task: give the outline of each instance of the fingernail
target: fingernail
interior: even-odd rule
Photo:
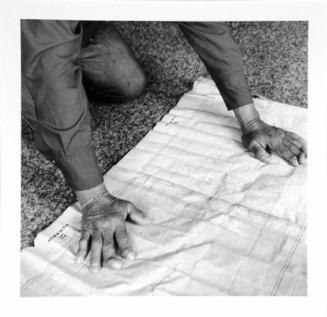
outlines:
[[[122,251],[122,257],[127,259],[131,260],[135,259],[136,256],[135,252],[130,249],[124,249],[126,250]]]
[[[116,260],[111,260],[109,264],[110,267],[114,269],[120,269],[122,266],[121,262]]]
[[[137,257],[136,256],[135,252],[131,251],[128,251],[127,255],[127,259],[132,260],[133,260]]]

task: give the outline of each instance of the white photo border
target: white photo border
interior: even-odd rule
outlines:
[[[61,0],[17,1],[3,0],[0,4],[0,16],[2,48],[0,52],[1,79],[0,86],[1,117],[0,152],[1,158],[0,261],[0,314],[21,314],[25,316],[49,316],[68,315],[89,316],[98,314],[113,315],[165,315],[169,313],[186,316],[201,315],[280,317],[289,316],[327,316],[326,269],[327,265],[325,248],[327,220],[326,196],[327,158],[327,97],[326,69],[327,7],[323,1],[142,1],[115,1],[97,0],[93,1]],[[20,163],[20,144],[21,140],[20,111],[21,107],[20,90],[20,19],[44,19],[154,21],[202,20],[215,21],[309,21],[308,88],[308,109],[309,113],[308,136],[309,151],[308,172],[308,297],[303,297],[144,297],[94,297],[54,298],[20,298],[19,293],[20,267]]]

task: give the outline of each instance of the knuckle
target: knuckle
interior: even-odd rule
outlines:
[[[119,240],[120,244],[126,245],[129,244],[129,239],[127,235],[117,235],[117,240]]]
[[[87,232],[91,224],[91,222],[87,219],[88,220],[82,219],[82,224],[81,228],[83,232],[84,235],[85,233],[86,232]]]
[[[127,202],[126,206],[126,210],[128,214],[131,210],[132,210],[134,206],[131,202]]]
[[[88,242],[88,238],[86,236],[82,236],[79,241],[79,244],[82,245],[86,244]]]
[[[81,241],[79,244],[79,250],[83,250],[86,249],[87,244],[85,243],[87,242]]]
[[[97,258],[92,258],[91,261],[90,260],[92,266],[97,265],[99,262],[99,258],[95,257]]]
[[[116,229],[116,235],[121,236],[127,236],[127,234],[126,230],[124,226],[118,226]]]
[[[103,247],[108,248],[113,248],[114,246],[113,240],[109,239],[111,240],[105,240],[103,243]]]
[[[128,241],[128,237],[126,233],[120,232],[118,233],[117,234],[117,238],[121,241]]]
[[[121,215],[125,215],[126,214],[128,209],[129,209],[129,203],[128,201],[120,200],[117,203],[116,207],[118,207],[114,210],[116,210],[118,215],[121,217]]]
[[[123,230],[119,228],[117,228],[116,231],[116,236],[119,238],[123,237],[125,235],[124,230]]]
[[[92,248],[96,249],[97,251],[100,247],[101,249],[101,245],[100,242],[96,241],[92,242]]]
[[[93,262],[98,260],[98,258],[99,260],[101,256],[100,252],[96,252],[99,250],[93,248],[91,251],[91,255],[90,259],[92,263],[93,260]]]
[[[92,245],[95,247],[99,247],[101,244],[101,240],[99,238],[96,238],[92,239]]]

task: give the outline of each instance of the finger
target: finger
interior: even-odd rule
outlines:
[[[283,142],[285,147],[295,156],[298,156],[301,152],[301,148],[297,147],[299,146],[295,144],[289,140],[286,140]]]
[[[256,158],[263,162],[268,163],[269,163],[270,156],[263,147],[258,144],[259,143],[254,143],[249,146],[249,150],[253,153]]]
[[[115,255],[115,251],[113,235],[113,231],[111,230],[107,230],[102,233],[103,237],[102,253],[103,259],[104,262]]]
[[[122,260],[116,257],[113,257],[109,259],[105,264],[105,266],[110,268],[113,269],[120,269],[123,265]]]
[[[295,133],[291,132],[288,132],[288,134],[294,142],[298,143],[299,146],[301,146],[306,143],[304,139],[300,136]]]
[[[306,143],[304,143],[301,149],[302,151],[305,155],[306,158],[308,155],[307,147]]]
[[[93,231],[92,236],[91,254],[90,257],[90,271],[93,272],[98,272],[100,268],[101,262],[101,258],[102,240],[101,233],[98,231]]]
[[[305,151],[305,144],[303,143],[299,140],[295,140],[291,138],[288,139],[284,141],[284,145],[296,156],[299,156],[304,149]]]
[[[290,165],[295,166],[295,167],[299,165],[298,158],[295,156],[293,156],[290,158],[286,160],[288,161]]]
[[[294,133],[290,133],[292,143],[294,143],[304,154],[305,152],[305,156],[307,156],[307,146],[306,142],[303,138],[299,136]]]
[[[134,206],[132,203],[130,203],[128,209],[129,207],[128,215],[131,220],[136,223],[141,225],[145,225],[150,223],[151,222],[149,218],[147,218],[143,211],[142,211]]]
[[[285,144],[280,144],[276,150],[276,154],[278,155],[286,161],[291,165],[294,166],[298,166],[298,164],[297,157],[290,151],[289,147],[284,145]]]
[[[276,149],[276,154],[279,156],[291,165],[294,166],[298,166],[298,163],[297,156],[294,155],[288,148],[288,147],[283,146],[279,146],[277,150]]]
[[[84,230],[83,229],[81,236],[81,238],[79,242],[79,248],[77,252],[77,256],[76,261],[77,263],[81,263],[85,258],[87,254],[87,252],[88,242],[90,237],[90,233]]]
[[[127,233],[125,223],[121,225],[117,226],[115,232],[115,236],[118,247],[118,251],[121,256],[132,260],[136,257],[136,255],[131,248],[129,238]]]
[[[298,161],[300,165],[303,165],[305,163],[306,159],[305,153],[301,153],[298,158]]]
[[[299,147],[298,148],[300,152],[301,154],[301,152],[304,153],[305,157],[307,157],[307,148],[306,144],[301,144],[303,145],[295,145]]]
[[[115,248],[114,243],[113,234],[112,230],[107,230],[103,232],[103,244],[102,249],[103,265],[107,267],[118,269],[122,267],[122,263],[120,259],[118,259],[115,255]]]

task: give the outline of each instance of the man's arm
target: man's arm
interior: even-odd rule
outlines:
[[[307,153],[305,141],[295,134],[282,129],[270,126],[262,121],[254,106],[250,91],[244,74],[242,56],[237,44],[234,41],[226,25],[216,22],[184,22],[179,24],[184,34],[191,45],[198,54],[204,63],[223,98],[228,110],[233,110],[235,115],[240,123],[243,134],[242,139],[243,145],[253,153],[255,157],[266,162],[273,151],[293,166],[304,163]]]
[[[104,185],[101,171],[98,165],[92,141],[90,116],[87,104],[87,100],[82,83],[82,76],[78,58],[81,45],[82,30],[79,22],[67,21],[56,21],[24,20],[21,25],[22,35],[22,74],[26,79],[27,85],[35,104],[37,123],[36,139],[39,149],[48,157],[53,160],[62,171],[68,183],[74,190],[82,206],[81,240],[79,244],[78,259],[83,260],[90,251],[90,271],[97,271],[102,264],[117,268],[121,266],[121,260],[117,255],[127,258],[132,258],[136,255],[132,251],[126,230],[125,223],[127,216],[137,222],[143,222],[144,214],[129,202],[118,199],[109,194]],[[89,248],[89,240],[92,240]]]
[[[69,185],[75,190],[89,189],[102,183],[102,174],[97,162],[91,136],[90,116],[87,104],[87,100],[82,83],[82,75],[78,60],[81,42],[82,30],[79,22],[65,21],[23,20],[21,25],[22,35],[22,71],[34,102],[37,121],[36,141],[40,150],[53,160],[62,171]]]
[[[244,105],[252,103],[252,96],[246,80],[243,68],[243,63],[241,53],[238,46],[230,35],[228,28],[224,23],[210,22],[183,22],[178,23],[186,38],[197,53],[205,65],[208,71],[220,92],[228,109],[231,110]]]

